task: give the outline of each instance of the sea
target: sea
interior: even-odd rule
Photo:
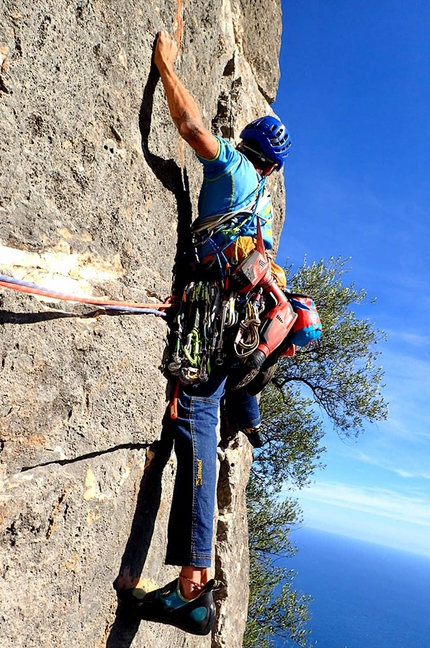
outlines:
[[[294,590],[312,595],[314,600],[308,605],[313,617],[307,627],[312,630],[309,640],[314,648],[430,648],[430,558],[308,528],[301,528],[293,531],[291,537],[299,549],[294,557],[278,559],[278,565],[295,570]],[[271,639],[277,648],[297,648],[297,644],[275,637]]]

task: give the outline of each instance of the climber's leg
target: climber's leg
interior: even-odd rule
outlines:
[[[209,381],[193,387],[182,387],[178,395],[177,418],[170,422],[175,441],[175,450],[177,458],[177,472],[168,529],[168,541],[166,557],[166,563],[201,568],[209,568],[211,564],[217,465],[217,428],[219,416],[219,404],[224,391],[227,373],[223,367],[212,371]]]

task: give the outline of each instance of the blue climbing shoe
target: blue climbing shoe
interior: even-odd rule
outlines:
[[[194,599],[188,600],[183,597],[180,591],[179,578],[163,587],[145,594],[142,598],[137,598],[138,590],[134,590],[133,601],[134,614],[141,620],[151,621],[171,625],[191,634],[200,635],[207,635],[211,631],[215,618],[215,607],[213,599],[213,591],[219,588],[218,583],[212,579],[206,584]]]

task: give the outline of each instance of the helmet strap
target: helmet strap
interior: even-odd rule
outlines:
[[[253,154],[253,158],[255,156],[258,164],[261,164],[261,170],[263,170],[269,166],[272,166],[273,164],[278,165],[271,160],[262,154],[261,152],[254,149],[247,144],[245,140],[243,140],[239,143],[237,148],[241,151],[246,155],[246,150]]]

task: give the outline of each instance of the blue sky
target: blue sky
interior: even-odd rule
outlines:
[[[386,332],[389,341],[381,346],[386,387],[384,391],[390,410],[388,421],[368,425],[365,433],[356,442],[342,442],[328,424],[326,440],[325,470],[316,474],[314,485],[298,494],[307,526],[430,555],[430,344],[428,332],[430,317],[430,37],[430,2],[413,0],[406,4],[398,0],[304,0],[300,2],[284,1],[280,88],[274,110],[290,128],[293,145],[285,169],[287,192],[287,219],[277,257],[283,263],[287,257],[298,267],[306,254],[309,261],[332,257],[351,257],[349,279],[378,300],[355,311]]]

